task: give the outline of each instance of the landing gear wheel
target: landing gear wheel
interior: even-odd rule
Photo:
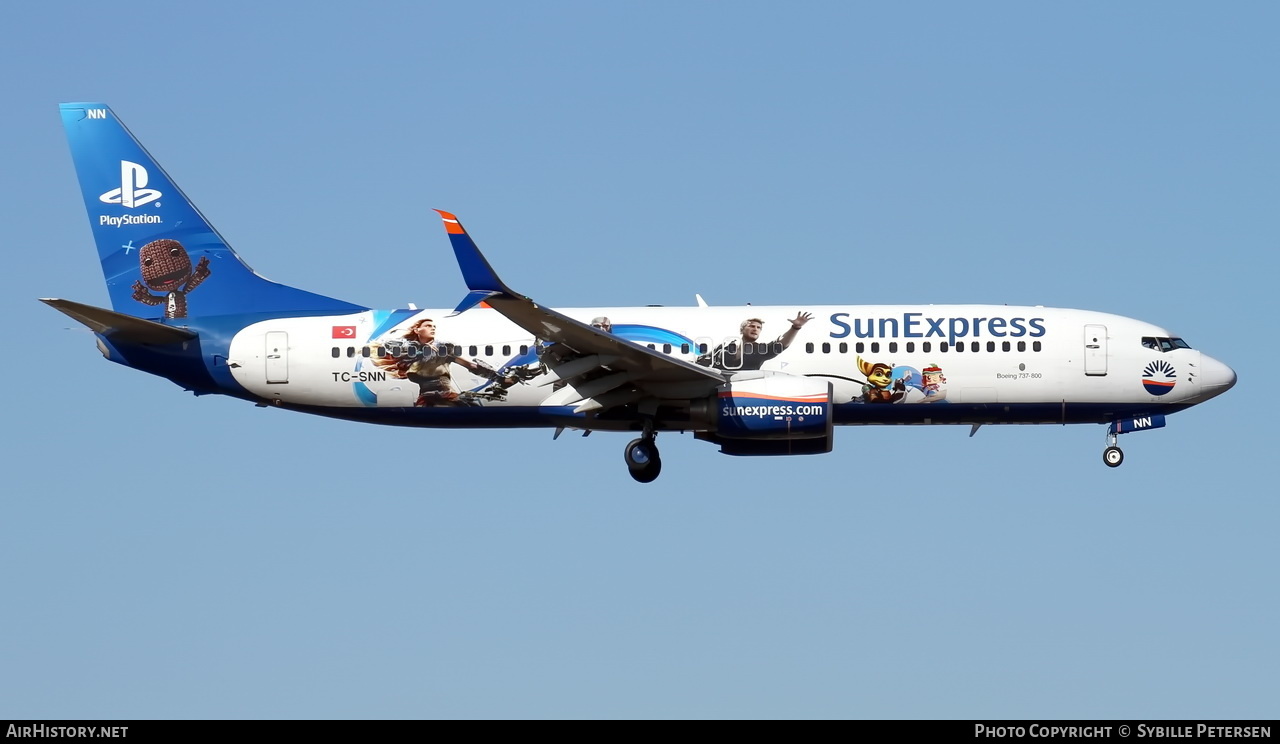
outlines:
[[[639,438],[629,442],[624,451],[624,457],[631,475],[636,481],[643,483],[649,483],[657,478],[661,470],[661,461],[658,449],[652,438]]]
[[[1104,463],[1108,466],[1114,468],[1122,464],[1124,457],[1122,450],[1116,446],[1109,446],[1104,449],[1103,456]]]

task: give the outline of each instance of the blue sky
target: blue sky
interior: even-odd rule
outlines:
[[[1265,422],[1265,375],[1278,365],[1267,322],[1276,315],[1280,11],[1271,3],[919,3],[379,3],[330,8],[231,2],[195,8],[143,1],[123,7],[83,2],[15,6],[0,53],[7,101],[2,211],[16,268],[3,273],[8,485],[0,509],[0,718],[840,717],[845,718],[1275,718],[1280,701],[1274,432]],[[626,477],[620,436],[375,428],[205,398],[101,360],[91,337],[35,298],[107,302],[55,104],[103,100],[114,109],[259,274],[369,306],[452,307],[465,291],[432,206],[457,213],[510,285],[553,306],[727,304],[978,302],[1084,307],[1160,323],[1239,372],[1230,394],[1170,419],[1167,429],[1124,438],[1125,466],[1102,466],[1103,427],[911,428],[841,428],[833,455],[805,458],[732,459],[689,437],[663,436],[664,477],[644,487]]]

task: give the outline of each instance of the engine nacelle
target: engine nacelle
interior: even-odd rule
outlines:
[[[831,439],[833,423],[833,409],[830,383],[824,380],[774,372],[748,372],[736,374],[717,390],[714,415],[716,437],[721,440],[768,440]]]

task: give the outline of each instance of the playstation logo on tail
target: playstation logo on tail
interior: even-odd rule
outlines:
[[[141,165],[132,162],[121,160],[121,186],[105,193],[100,196],[100,201],[110,204],[117,204],[129,208],[139,207],[159,199],[162,194],[159,190],[145,188],[148,182],[149,176],[147,170]]]

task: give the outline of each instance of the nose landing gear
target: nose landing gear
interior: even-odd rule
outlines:
[[[1120,466],[1124,459],[1124,454],[1117,445],[1117,439],[1119,434],[1165,427],[1165,416],[1160,414],[1152,414],[1114,421],[1109,425],[1107,433],[1107,444],[1103,453],[1103,460],[1106,465],[1113,468]]]
[[[1103,460],[1106,465],[1113,468],[1120,466],[1124,459],[1124,455],[1121,449],[1117,445],[1119,427],[1114,424],[1108,429],[1107,438],[1107,445],[1103,452]]]

